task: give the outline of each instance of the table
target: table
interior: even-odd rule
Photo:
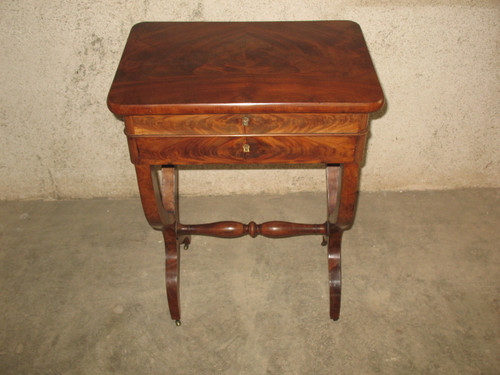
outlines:
[[[309,21],[302,22],[159,22],[139,23],[132,28],[108,96],[107,106],[115,114],[123,117],[131,161],[135,166],[144,213],[150,225],[163,233],[166,255],[166,290],[171,317],[180,326],[179,281],[180,246],[189,247],[192,235],[205,235],[229,238],[260,235],[275,238],[302,235],[321,235],[328,254],[330,306],[330,318],[339,319],[341,288],[341,268],[340,257],[342,233],[353,225],[360,170],[368,128],[368,115],[383,106],[383,94],[359,25],[350,21]],[[196,165],[295,164],[323,164],[326,169],[327,193],[327,214],[325,223],[308,224],[271,221],[260,224],[229,221],[203,224],[183,224],[179,222],[177,166]]]

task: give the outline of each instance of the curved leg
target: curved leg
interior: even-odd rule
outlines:
[[[339,228],[334,226],[330,228],[328,247],[328,257],[329,279],[330,309],[330,318],[335,321],[339,319],[341,298],[341,240],[343,231]]]
[[[180,245],[176,238],[175,230],[171,229],[163,230],[163,234],[165,245],[165,252],[166,256],[165,265],[165,270],[166,290],[170,313],[172,319],[176,321],[177,325],[180,325],[180,315],[179,292],[179,284],[180,252]]]
[[[179,251],[180,243],[177,238],[176,229],[178,218],[177,177],[177,169],[173,166],[164,167],[145,165],[136,165],[136,169],[138,181],[144,212],[148,221],[153,228],[162,231],[164,237],[166,260],[165,265],[166,285],[166,289],[170,312],[172,319],[176,320],[177,325],[180,325],[179,288]],[[185,244],[189,244],[189,238],[182,238]]]
[[[342,165],[327,165],[328,216],[328,256],[329,278],[330,310],[330,318],[338,321],[340,312],[341,292],[341,243],[343,231],[349,229],[353,222],[357,197],[357,193],[359,177],[359,166],[356,162]]]
[[[359,175],[360,167],[356,162],[342,165],[342,172],[340,198],[338,206],[338,214],[334,223],[344,230],[350,229],[353,223],[354,219],[357,202],[358,193]]]
[[[166,224],[171,222],[172,218],[167,213],[163,207],[158,179],[158,174],[159,166],[141,165],[137,165],[135,166],[137,177],[139,190],[144,213],[149,223],[154,229],[159,230],[165,229]]]
[[[162,230],[165,244],[165,251],[166,259],[165,264],[166,288],[167,296],[171,318],[176,321],[176,325],[180,325],[179,281],[180,271],[180,243],[177,237],[177,233],[176,226],[178,222],[179,215],[178,204],[178,180],[177,169],[172,166],[160,168],[161,177],[159,181],[162,206],[170,220],[163,231]]]

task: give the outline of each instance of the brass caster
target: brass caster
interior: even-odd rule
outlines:
[[[177,327],[181,326],[181,321],[180,320],[176,320],[175,323]]]
[[[188,250],[189,246],[189,244],[188,243],[184,243],[184,250]]]

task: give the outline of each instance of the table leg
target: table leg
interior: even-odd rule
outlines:
[[[160,194],[163,207],[172,223],[163,230],[166,257],[165,264],[166,289],[171,318],[176,321],[176,325],[180,325],[179,283],[180,253],[180,243],[177,237],[176,226],[179,220],[178,197],[178,173],[177,168],[170,166],[168,167],[162,167],[160,171]]]
[[[214,231],[202,232],[208,225],[182,226],[179,222],[177,178],[177,169],[173,166],[166,167],[143,165],[136,165],[136,169],[141,199],[146,217],[152,227],[162,231],[164,237],[166,257],[165,267],[167,296],[171,317],[180,326],[179,283],[180,244],[187,246],[190,242],[190,233],[217,235]],[[330,317],[334,320],[338,320],[340,311],[341,291],[341,243],[343,231],[349,229],[353,222],[356,203],[359,178],[359,163],[349,163],[342,165],[327,165],[328,218],[325,227],[321,225],[308,225],[300,224],[300,229],[307,227],[309,233],[303,233],[296,228],[286,235],[321,233],[327,236],[329,275],[330,303]],[[267,233],[272,221],[261,225],[266,234],[271,237],[281,237],[275,233]],[[282,226],[289,223],[278,223]],[[256,228],[260,226],[253,223]]]
[[[160,166],[140,165],[135,166],[137,177],[139,190],[144,213],[149,224],[156,230],[163,230],[167,225],[171,224],[173,218],[166,214],[165,209],[164,211],[158,180],[158,173]]]
[[[154,229],[161,230],[164,238],[166,259],[165,264],[166,290],[170,313],[173,320],[176,320],[176,324],[180,326],[179,283],[180,247],[181,243],[189,243],[189,237],[183,237],[180,242],[176,233],[176,226],[178,222],[179,212],[178,207],[177,168],[170,166],[165,167],[144,165],[136,165],[136,169],[142,204],[147,220]]]
[[[176,321],[176,325],[180,325],[180,315],[179,292],[180,245],[176,238],[175,230],[169,229],[163,230],[163,234],[165,245],[165,253],[166,257],[165,262],[165,275],[167,299],[168,301],[171,318]]]
[[[356,203],[359,178],[359,166],[356,162],[342,165],[327,165],[327,173],[328,225],[328,256],[329,278],[330,302],[330,318],[338,321],[340,312],[341,292],[341,243],[343,231],[350,228],[353,222]]]

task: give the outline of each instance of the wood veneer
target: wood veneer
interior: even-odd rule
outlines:
[[[368,130],[368,115],[382,107],[383,94],[359,25],[350,21],[309,21],[304,22],[162,22],[140,23],[132,28],[108,96],[108,106],[112,112],[124,118],[131,160],[135,164],[141,199],[146,217],[151,226],[163,233],[166,256],[166,288],[171,317],[180,325],[179,275],[180,247],[190,245],[192,235],[206,235],[229,238],[246,235],[279,238],[300,235],[317,235],[323,237],[323,245],[327,246],[330,299],[330,318],[339,319],[341,288],[341,241],[343,233],[353,225],[360,169]],[[231,221],[201,224],[184,224],[179,221],[177,165],[233,164],[295,164],[320,163],[326,166],[327,198],[327,221],[319,224],[291,223],[283,221],[251,222],[247,224]]]

